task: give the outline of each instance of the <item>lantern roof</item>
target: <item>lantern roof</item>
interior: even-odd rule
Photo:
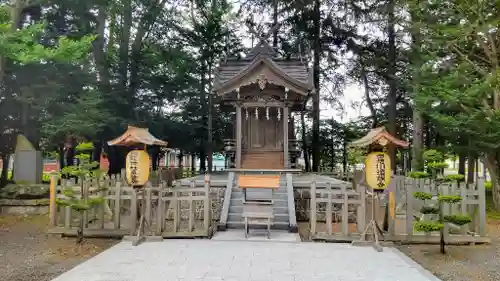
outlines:
[[[406,148],[410,145],[407,141],[401,140],[395,137],[388,133],[385,127],[383,126],[376,128],[372,129],[368,134],[361,138],[350,143],[349,146],[354,147],[364,147],[368,146],[372,144],[378,144],[382,146],[386,146],[390,143],[401,147]]]
[[[107,142],[109,146],[131,146],[140,144],[151,145],[167,146],[168,142],[158,139],[151,134],[147,128],[141,128],[132,126],[128,126],[127,131],[117,138],[114,139]]]

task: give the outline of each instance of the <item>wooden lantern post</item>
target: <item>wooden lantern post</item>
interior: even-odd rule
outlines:
[[[384,127],[380,127],[371,130],[367,135],[362,138],[351,143],[350,147],[367,147],[369,153],[365,162],[365,168],[364,183],[360,184],[365,184],[372,189],[371,198],[372,210],[371,219],[361,236],[360,240],[351,242],[354,245],[360,245],[371,244],[379,252],[384,251],[379,242],[379,236],[383,237],[383,232],[376,220],[376,212],[379,202],[380,194],[384,192],[389,185],[393,174],[391,166],[396,164],[391,162],[390,158],[387,152],[388,145],[393,145],[406,148],[409,145],[407,141],[400,140],[389,134]],[[392,217],[395,218],[394,208],[395,208],[394,190],[389,190],[389,209]],[[373,241],[367,242],[367,235],[370,230],[373,236]]]
[[[128,153],[126,159],[126,178],[128,183],[133,187],[136,197],[137,198],[142,197],[142,202],[140,210],[139,222],[138,227],[135,232],[136,236],[125,236],[123,240],[131,240],[134,247],[145,241],[162,241],[162,236],[146,236],[145,230],[146,228],[150,230],[150,226],[145,217],[146,198],[144,188],[149,179],[150,158],[147,152],[147,145],[156,145],[167,146],[167,142],[158,139],[151,135],[146,128],[140,128],[129,126],[126,132],[117,138],[108,142],[108,145],[115,145],[131,147],[139,147],[143,146],[145,150],[139,149],[132,150]]]

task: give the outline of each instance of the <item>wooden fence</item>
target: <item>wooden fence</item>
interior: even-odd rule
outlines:
[[[462,198],[461,202],[454,204],[444,204],[444,214],[459,214],[471,216],[472,222],[465,226],[460,227],[449,223],[445,223],[446,242],[450,244],[473,243],[486,243],[491,241],[486,235],[486,219],[484,181],[480,179],[474,184],[458,183],[436,185],[428,180],[416,180],[400,176],[394,177],[388,190],[393,190],[396,199],[394,219],[388,215],[388,230],[383,237],[385,241],[397,241],[411,243],[439,243],[439,233],[430,233],[416,232],[413,227],[414,223],[423,218],[420,210],[424,202],[413,197],[413,193],[417,191],[430,192],[438,187],[441,195],[460,195]],[[366,226],[371,218],[371,195],[367,193],[364,186],[360,184],[349,186],[332,187],[331,184],[312,181],[310,191],[310,235],[313,240],[342,241],[351,241],[359,239]],[[382,199],[376,207],[376,219],[382,227],[385,211],[386,195],[382,195]],[[326,185],[326,189],[317,187]]]
[[[188,188],[175,183],[173,187],[169,187],[163,182],[155,187],[148,183],[144,189],[137,191],[125,184],[121,177],[104,178],[98,182],[94,180],[85,181],[83,186],[84,198],[95,196],[104,198],[104,203],[99,205],[92,209],[84,212],[84,235],[94,237],[121,237],[125,235],[133,235],[136,230],[141,204],[145,204],[145,217],[150,229],[146,229],[148,235],[160,235],[166,238],[171,237],[211,237],[221,209],[223,190],[211,187],[209,175],[202,184],[192,181]],[[69,188],[81,199],[82,195],[80,191],[81,187],[73,181],[67,180],[56,186],[51,194],[50,228],[48,233],[67,235],[75,235],[80,219],[79,213],[66,206],[59,206],[55,204],[56,198],[65,199],[62,191]],[[97,192],[98,186],[107,188],[103,191]]]

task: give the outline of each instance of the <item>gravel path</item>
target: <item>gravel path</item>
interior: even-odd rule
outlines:
[[[17,281],[49,281],[80,263],[97,254],[118,242],[115,240],[103,240],[99,239],[85,240],[84,244],[78,247],[75,244],[74,238],[61,238],[47,235],[46,233],[48,222],[47,216],[20,216],[2,215],[0,218],[0,280]]]
[[[398,249],[413,259],[425,268],[433,273],[444,281],[496,281],[500,280],[500,221],[488,221],[488,233],[492,240],[492,243],[488,245],[464,246],[446,246],[447,252],[444,256],[439,251],[439,245],[409,245],[399,246]]]

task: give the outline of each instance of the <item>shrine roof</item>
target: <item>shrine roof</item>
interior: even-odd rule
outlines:
[[[106,142],[111,146],[115,145],[122,146],[129,146],[141,144],[152,145],[167,146],[168,143],[157,138],[152,135],[147,128],[140,128],[132,126],[128,126],[127,131],[117,138]]]
[[[312,71],[307,65],[307,63],[298,58],[283,58],[279,57],[277,52],[265,41],[261,41],[257,46],[250,50],[244,58],[229,58],[220,64],[220,66],[215,70],[214,91],[222,87],[229,82],[240,79],[246,75],[253,66],[254,68],[257,63],[266,63],[276,71],[281,76],[285,79],[291,82],[311,90],[313,89],[312,75]]]
[[[366,147],[372,144],[377,143],[383,146],[387,145],[387,143],[392,143],[398,146],[405,148],[409,146],[409,143],[403,140],[398,139],[387,132],[384,126],[370,130],[368,134],[361,138],[352,142],[351,142],[349,146],[354,147]]]

